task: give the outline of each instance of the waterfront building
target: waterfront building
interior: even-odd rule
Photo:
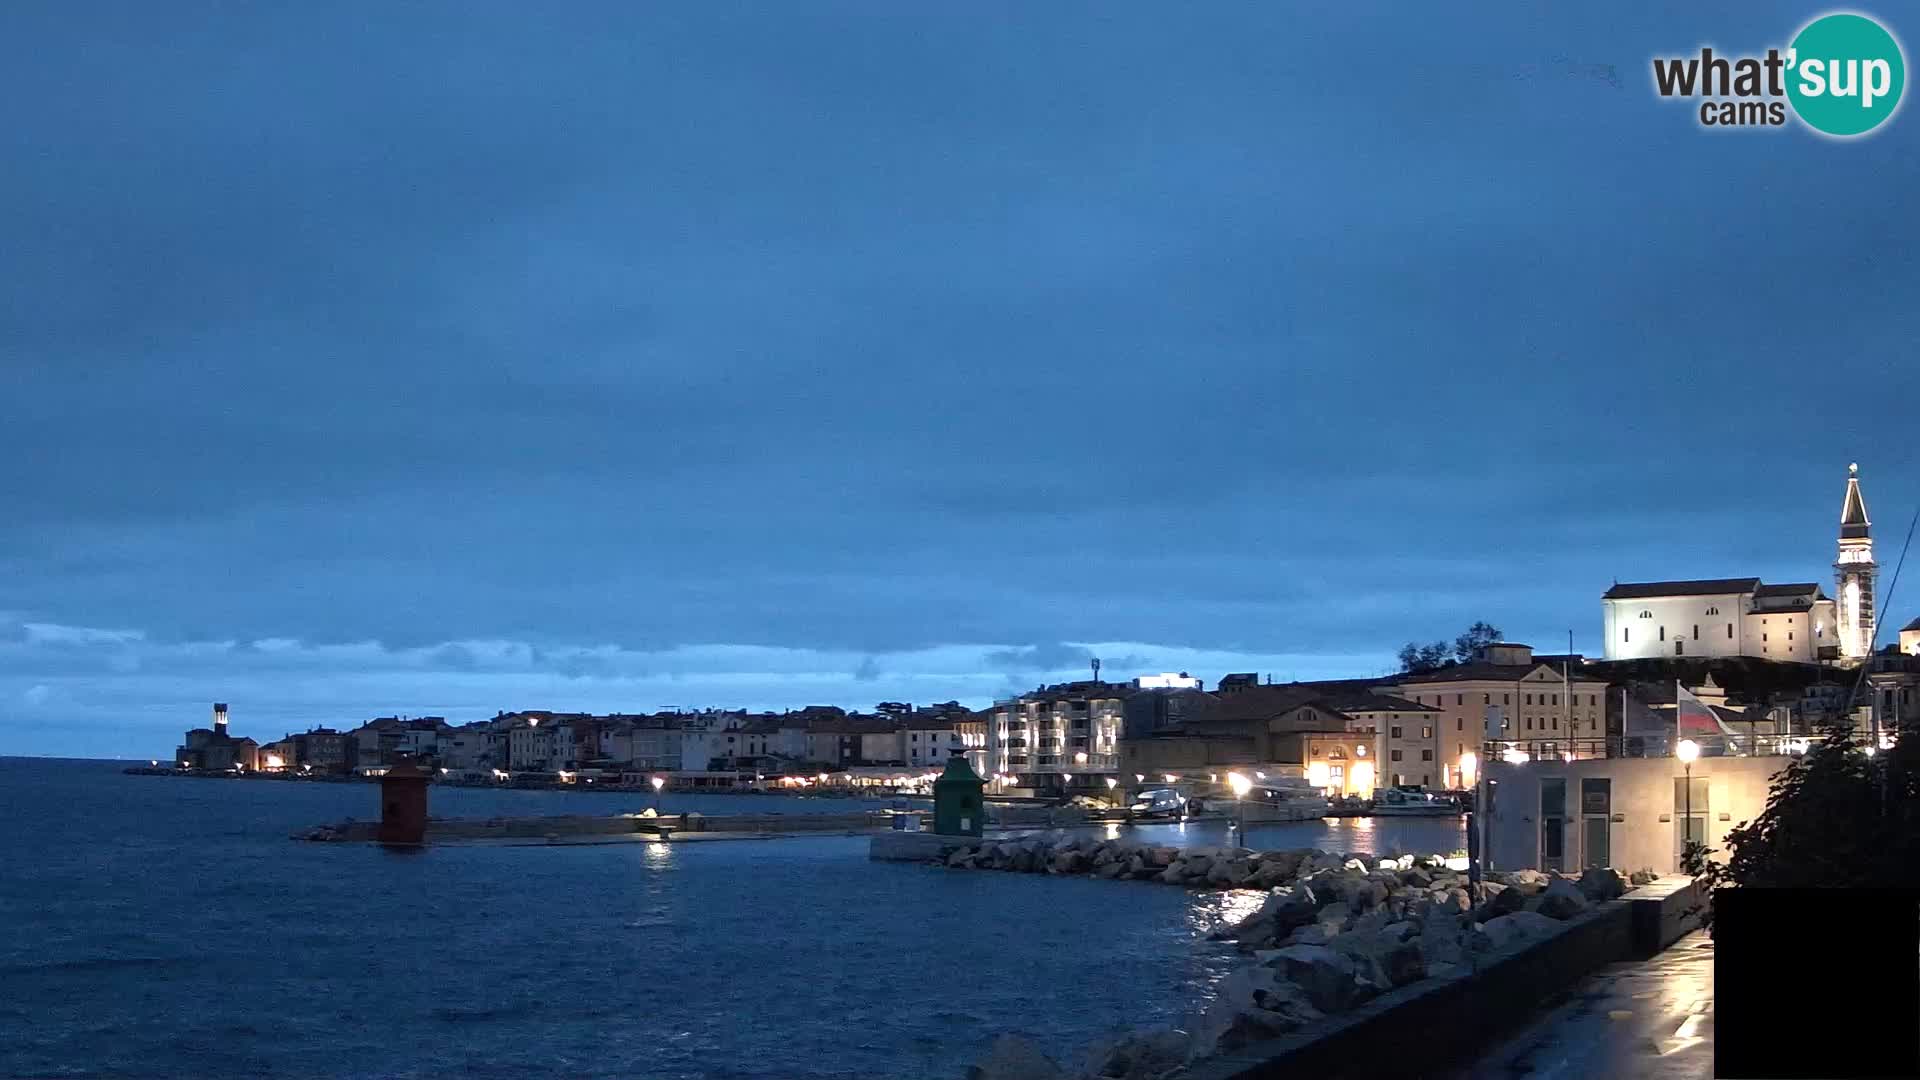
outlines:
[[[446,729],[440,732],[436,755],[439,766],[457,773],[488,771],[506,766],[504,754],[495,755],[502,742],[500,733],[495,731],[493,724],[487,721],[477,721],[472,723]]]
[[[902,727],[904,741],[905,763],[909,765],[942,768],[953,755],[964,752],[965,748],[960,735],[959,724],[968,714],[963,710],[957,714],[942,710],[921,710],[905,718]]]
[[[993,776],[990,759],[991,755],[987,745],[987,729],[992,720],[992,710],[972,711],[954,722],[961,742],[963,753],[976,775],[989,778]]]
[[[1916,618],[1901,629],[1899,633],[1897,648],[1900,653],[1907,655],[1920,655],[1920,618]]]
[[[1764,810],[1770,783],[1802,745],[1795,736],[1764,737],[1746,756],[1731,754],[1706,739],[1691,768],[1675,754],[1676,741],[1668,738],[1653,744],[1647,756],[1568,760],[1556,757],[1505,760],[1503,744],[1487,744],[1483,758],[1488,792],[1484,820],[1492,868],[1576,871],[1589,866],[1612,866],[1623,873],[1645,869],[1665,874],[1680,872],[1682,846],[1688,838],[1724,852],[1726,833]]]
[[[229,731],[228,706],[224,703],[215,703],[212,708],[212,727],[196,728],[186,731],[183,744],[176,748],[173,759],[179,768],[218,771],[236,769],[248,771],[259,768],[258,743],[250,737],[233,737]]]
[[[1602,596],[1605,659],[1624,660],[1657,657],[1710,657],[1743,656],[1802,662],[1833,660],[1860,662],[1871,652],[1874,638],[1874,587],[1876,572],[1867,507],[1859,483],[1857,465],[1850,465],[1840,518],[1837,555],[1834,565],[1837,598],[1828,598],[1817,583],[1765,585],[1756,577],[1698,580],[1617,583]]]
[[[989,772],[1015,776],[1012,786],[1048,790],[1080,789],[1105,791],[1104,779],[1120,773],[1119,753],[1126,697],[1134,691],[1130,686],[1095,680],[1060,684],[994,703],[986,729]]]
[[[1404,735],[1419,727],[1420,741],[1403,746],[1402,760],[1389,763],[1389,773],[1408,775],[1407,781],[1448,789],[1463,787],[1459,764],[1463,753],[1478,750],[1491,715],[1508,738],[1535,745],[1534,753],[1583,756],[1606,756],[1606,680],[1578,671],[1573,657],[1553,657],[1557,664],[1534,658],[1531,646],[1498,642],[1481,650],[1474,661],[1425,672],[1400,674],[1383,681],[1385,690],[1400,698],[1437,710],[1435,715],[1402,724]],[[1417,763],[1412,751],[1421,751]]]
[[[259,765],[261,770],[267,772],[282,772],[298,769],[298,745],[293,735],[287,735],[280,740],[261,746],[259,752]]]
[[[1210,710],[1142,738],[1122,741],[1119,766],[1123,773],[1149,777],[1148,784],[1167,774],[1187,778],[1210,777],[1235,768],[1256,778],[1304,779],[1336,795],[1370,795],[1377,782],[1378,735],[1355,728],[1356,719],[1330,706],[1319,688],[1307,684],[1241,685],[1217,695]]]
[[[292,761],[305,772],[336,775],[350,773],[357,764],[357,742],[351,734],[326,727],[320,727],[288,736],[295,749]]]
[[[390,716],[377,718],[358,727],[351,733],[356,742],[357,767],[389,766],[403,759],[434,759],[438,755],[440,731],[448,726],[443,717],[406,718]]]

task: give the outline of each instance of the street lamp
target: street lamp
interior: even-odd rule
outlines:
[[[1117,780],[1111,777],[1107,777],[1105,782],[1108,789],[1110,802],[1117,807],[1118,801],[1115,791],[1117,787]]]
[[[1235,796],[1236,804],[1236,817],[1235,826],[1236,830],[1244,835],[1244,796],[1252,789],[1252,782],[1245,776],[1237,772],[1230,772],[1228,776],[1228,783]]]
[[[664,778],[656,776],[650,779],[650,783],[655,793],[655,797],[654,808],[657,814],[660,808],[660,794],[664,786],[665,782]]]
[[[1684,803],[1685,811],[1685,822],[1683,832],[1682,857],[1684,861],[1688,845],[1692,842],[1691,793],[1691,765],[1699,755],[1699,745],[1691,739],[1681,739],[1676,748],[1676,756],[1683,762],[1685,791]]]

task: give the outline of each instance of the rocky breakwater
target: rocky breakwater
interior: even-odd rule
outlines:
[[[1078,855],[1095,875],[1168,881],[1203,887],[1243,887],[1267,874],[1267,897],[1253,914],[1213,935],[1251,954],[1251,962],[1223,978],[1210,1005],[1184,1029],[1160,1028],[1128,1034],[1094,1047],[1076,1072],[1059,1066],[1042,1047],[1016,1036],[1004,1036],[969,1073],[970,1080],[1169,1080],[1210,1056],[1293,1034],[1404,986],[1466,973],[1475,954],[1497,952],[1554,934],[1562,922],[1625,892],[1628,885],[1613,870],[1589,870],[1575,879],[1529,871],[1491,874],[1476,888],[1437,855],[1373,858],[1312,850],[1256,853],[1230,849],[1162,856],[1163,849],[1131,849],[1122,842],[1070,847],[1000,850],[1005,843],[980,846],[970,865],[1033,870],[1044,861],[1045,873],[1075,872]]]

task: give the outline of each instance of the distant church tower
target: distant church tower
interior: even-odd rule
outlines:
[[[1848,481],[1842,513],[1836,569],[1838,590],[1837,601],[1841,655],[1846,659],[1857,660],[1869,656],[1874,638],[1874,592],[1876,565],[1873,558],[1869,517],[1859,486],[1857,464],[1850,464]]]

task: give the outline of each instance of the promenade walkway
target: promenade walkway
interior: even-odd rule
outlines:
[[[1448,1075],[1448,1080],[1581,1080],[1588,1077],[1633,1077],[1642,1080],[1710,1080],[1713,1066],[1713,948],[1710,940],[1697,931],[1684,937],[1654,959],[1611,964],[1575,987],[1562,1002],[1466,1066]]]

